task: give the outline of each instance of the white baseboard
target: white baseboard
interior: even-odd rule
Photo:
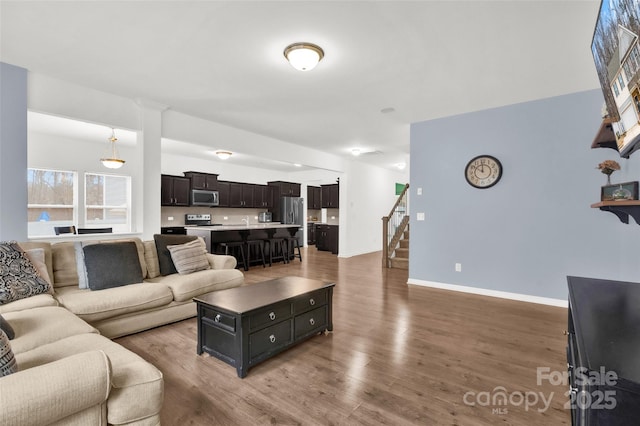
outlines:
[[[568,304],[567,300],[557,299],[521,294],[480,288],[442,283],[409,278],[407,282],[409,284],[461,292],[501,298],[527,302],[547,305],[567,308]]]

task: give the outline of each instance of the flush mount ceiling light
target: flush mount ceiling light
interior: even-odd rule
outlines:
[[[106,167],[112,169],[118,169],[124,165],[125,161],[119,158],[117,150],[115,143],[117,140],[114,129],[112,127],[112,134],[110,138],[108,138],[109,142],[109,146],[107,150],[107,155],[103,158],[100,159],[101,163]]]
[[[324,57],[324,53],[323,49],[316,45],[311,43],[306,43],[301,42],[297,43],[294,43],[286,47],[283,52],[285,57],[294,68],[301,71],[308,71],[313,69],[319,62]]]
[[[356,148],[355,148],[351,150],[351,154],[354,156],[358,156],[363,152],[360,149]]]
[[[232,154],[232,152],[226,151],[216,151],[216,153],[215,153],[218,157],[219,159],[224,160],[228,159]]]

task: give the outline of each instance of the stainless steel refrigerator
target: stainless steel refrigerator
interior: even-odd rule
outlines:
[[[304,198],[298,197],[281,197],[280,202],[281,223],[286,224],[294,224],[299,225],[299,229],[296,235],[301,248],[304,246],[304,228],[303,230],[304,222]]]

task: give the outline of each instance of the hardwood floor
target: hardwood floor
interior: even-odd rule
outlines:
[[[565,407],[567,386],[537,380],[537,367],[547,367],[552,374],[566,371],[565,345],[566,309],[407,285],[407,270],[382,269],[380,252],[342,260],[312,247],[303,251],[303,260],[266,268],[256,267],[245,273],[247,284],[281,276],[294,275],[336,282],[333,303],[334,333],[319,335],[250,369],[247,378],[239,379],[234,368],[208,355],[196,355],[196,318],[121,338],[117,342],[139,354],[162,370],[165,380],[165,397],[162,413],[163,425],[489,425],[570,425],[570,413]],[[551,399],[548,409],[542,399]]]

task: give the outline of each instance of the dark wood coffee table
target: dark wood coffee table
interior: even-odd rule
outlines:
[[[299,277],[285,277],[246,286],[217,291],[193,298],[197,305],[198,334],[197,351],[198,355],[205,352],[235,367],[239,377],[244,378],[249,368],[306,339],[325,331],[332,331],[332,295],[335,284]]]

